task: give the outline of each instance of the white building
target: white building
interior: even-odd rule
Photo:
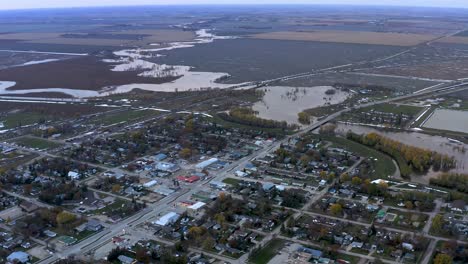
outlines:
[[[77,172],[73,171],[69,171],[68,173],[68,177],[72,180],[79,180],[80,176],[81,175]]]
[[[156,180],[152,180],[142,185],[146,188],[149,188],[154,186],[158,183],[157,182]]]
[[[180,215],[174,212],[170,212],[158,219],[157,221],[153,222],[153,224],[161,226],[166,226],[174,223],[179,219]]]
[[[219,161],[217,158],[213,158],[206,160],[199,163],[195,166],[197,168],[195,169],[203,170],[207,167]]]

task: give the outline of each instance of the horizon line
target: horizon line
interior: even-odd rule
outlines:
[[[292,4],[284,3],[268,3],[262,4],[240,3],[222,3],[218,4],[196,3],[194,4],[147,4],[113,5],[102,5],[80,6],[67,6],[45,7],[18,8],[8,9],[1,9],[0,7],[0,12],[7,11],[21,11],[44,10],[74,9],[101,8],[108,8],[143,7],[181,7],[210,6],[329,6],[368,7],[378,7],[385,8],[383,7],[402,8],[431,8],[454,9],[468,9],[468,7],[449,6],[429,5],[412,5],[374,4],[353,4],[325,3],[321,4],[317,3],[296,3]]]

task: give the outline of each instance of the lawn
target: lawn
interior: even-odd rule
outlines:
[[[265,264],[269,262],[274,256],[278,254],[278,251],[282,249],[285,245],[286,241],[284,240],[278,239],[274,239],[269,242],[262,248],[251,256],[249,259],[249,263],[260,264]]]
[[[390,157],[376,150],[345,138],[339,137],[328,136],[320,135],[314,135],[315,137],[324,139],[324,140],[332,142],[335,147],[339,147],[355,153],[362,157],[373,158],[369,159],[373,166],[375,170],[373,174],[374,178],[386,178],[390,175],[392,175],[395,173],[396,169],[395,165]]]
[[[236,185],[240,183],[240,180],[239,180],[232,178],[227,178],[225,179],[221,182],[232,185]]]
[[[368,112],[372,110],[379,112],[398,114],[405,114],[410,116],[414,116],[423,110],[423,107],[407,105],[384,103],[385,104],[380,104],[364,108],[362,108],[358,111],[363,112]]]
[[[116,209],[123,207],[126,203],[126,201],[121,199],[116,199],[113,203],[108,205],[105,207],[104,208],[95,210],[90,213],[94,214],[104,214],[106,215]]]
[[[24,137],[18,138],[12,141],[18,145],[29,148],[37,149],[41,150],[50,149],[56,148],[62,146],[62,144],[44,139],[35,137],[26,136]]]

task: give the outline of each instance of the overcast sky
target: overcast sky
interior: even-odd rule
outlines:
[[[369,5],[386,5],[409,6],[424,6],[447,7],[461,7],[468,8],[468,0],[254,0],[256,1],[248,0],[0,0],[0,9],[16,9],[39,8],[64,7],[89,6],[105,6],[128,5],[157,5],[159,4],[168,5],[199,4],[283,4],[346,4]]]

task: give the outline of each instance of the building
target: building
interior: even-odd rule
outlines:
[[[135,262],[135,260],[134,259],[124,255],[119,255],[117,259],[123,264],[131,264]]]
[[[30,255],[24,252],[20,251],[17,251],[12,253],[7,257],[7,261],[11,263],[28,263],[30,260]]]
[[[178,171],[181,168],[177,165],[172,163],[166,162],[158,162],[155,167],[156,170],[173,173]]]
[[[174,223],[179,219],[180,215],[174,212],[170,212],[165,215],[159,218],[157,221],[153,222],[156,225],[162,226],[166,226]]]
[[[160,194],[166,196],[167,196],[175,192],[173,189],[168,188],[164,186],[159,186],[157,187],[152,191],[158,194]]]
[[[198,202],[192,205],[187,207],[187,211],[188,215],[193,217],[197,215],[206,205],[206,203],[202,202]]]
[[[152,180],[148,182],[144,184],[143,183],[143,187],[148,188],[150,188],[154,186],[158,183],[156,180]]]
[[[213,158],[206,160],[199,163],[194,167],[197,167],[195,168],[199,170],[203,170],[205,169],[209,166],[219,161],[217,158]]]
[[[211,181],[210,184],[211,187],[217,189],[223,189],[227,187],[227,185],[225,183],[217,181]]]
[[[68,177],[72,180],[79,180],[80,178],[80,174],[77,172],[73,171],[69,171],[68,173]]]
[[[177,180],[189,183],[193,183],[201,179],[200,178],[199,176],[179,176],[178,175]]]
[[[154,156],[154,158],[155,161],[162,161],[166,159],[167,157],[167,155],[162,153],[160,153]]]

